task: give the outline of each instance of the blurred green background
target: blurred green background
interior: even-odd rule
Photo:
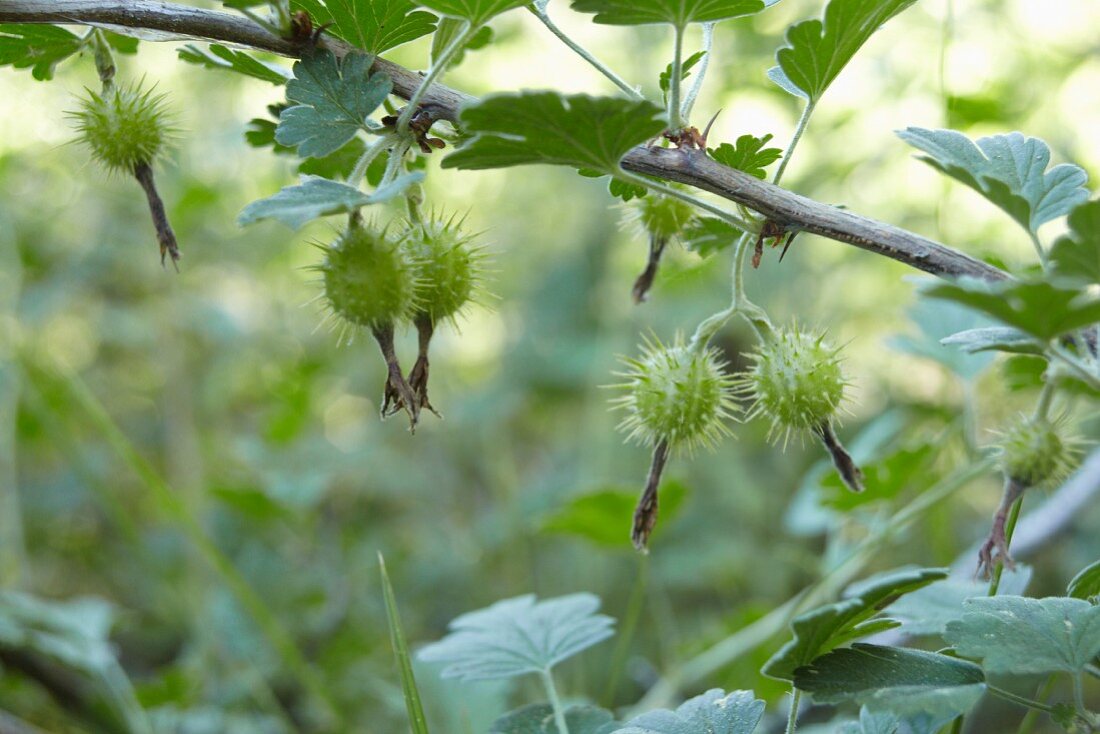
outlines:
[[[612,617],[638,616],[632,638],[588,652],[562,669],[565,695],[628,707],[656,682],[819,579],[859,541],[993,437],[989,431],[1035,401],[1031,388],[1008,389],[1001,361],[953,356],[935,344],[951,315],[913,307],[912,270],[848,247],[804,234],[781,265],[772,253],[748,278],[749,293],[777,319],[823,328],[845,348],[853,398],[843,433],[873,459],[905,446],[937,444],[924,467],[902,491],[844,514],[827,509],[818,447],[794,442],[784,452],[766,443],[763,421],[736,427],[737,439],[669,467],[683,504],[663,517],[648,558],[631,551],[621,502],[571,504],[591,492],[641,490],[649,453],[623,442],[607,404],[618,360],[650,332],[667,340],[725,304],[730,253],[704,259],[678,248],[667,258],[649,303],[633,306],[629,290],[647,249],[600,182],[544,166],[480,173],[441,171],[434,155],[426,188],[429,206],[467,215],[493,253],[492,309],[473,309],[458,330],[444,328],[434,342],[432,398],[446,420],[426,416],[414,437],[400,419],[378,420],[384,368],[369,337],[344,346],[324,327],[312,266],[338,221],[294,232],[269,223],[240,231],[233,221],[242,207],[294,180],[294,161],[244,144],[246,122],[282,98],[282,88],[180,63],[173,44],[144,43],[138,57],[120,57],[120,79],[145,78],[167,93],[183,130],[171,161],[157,175],[185,256],[178,275],[160,266],[143,197],[134,181],[102,175],[71,140],[65,113],[96,79],[90,58],[66,61],[51,84],[7,68],[0,71],[0,545],[0,583],[58,601],[94,597],[110,603],[112,643],[143,704],[165,732],[279,732],[312,728],[319,719],[301,676],[195,544],[204,532],[254,590],[269,622],[289,633],[351,731],[403,732],[404,706],[389,642],[375,556],[384,552],[411,642],[436,639],[452,617],[508,596],[592,591]],[[784,181],[792,189],[1021,268],[1034,256],[1024,234],[971,191],[943,181],[892,134],[904,126],[953,127],[974,136],[1017,129],[1048,140],[1057,158],[1100,174],[1100,8],[1091,0],[925,0],[877,34],[825,97]],[[786,0],[757,18],[722,24],[697,123],[721,109],[710,143],[772,132],[783,146],[798,116],[797,103],[764,77],[788,24],[820,13],[818,0]],[[447,82],[473,94],[529,88],[613,92],[525,12],[499,18],[495,44],[469,55]],[[859,576],[908,564],[947,565],[985,535],[1001,487],[992,473],[935,506],[914,525],[882,542]],[[553,2],[554,17],[624,76],[654,92],[672,43],[664,30],[597,27]],[[425,668],[420,673],[436,732],[482,732],[505,707],[538,699],[534,687],[443,683]],[[1100,512],[1094,509],[1036,558],[1030,594],[1058,594],[1077,569],[1100,554]],[[53,732],[88,728],[26,677],[0,666],[0,707]],[[783,639],[780,635],[684,684],[687,695],[710,687],[753,688],[779,709],[785,688],[756,672]],[[717,340],[735,370],[744,365],[752,334],[734,323]],[[389,55],[414,69],[427,65],[423,39]],[[990,703],[984,720],[1013,722],[1020,712]],[[1085,404],[1071,408],[1087,436],[1096,431]],[[415,337],[406,332],[398,348],[411,366]]]

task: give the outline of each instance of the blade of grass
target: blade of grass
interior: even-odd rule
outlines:
[[[387,572],[383,555],[379,552],[378,557],[392,647],[400,670],[402,687],[412,734],[429,734],[427,723],[414,674],[411,658],[402,626],[393,588]]]
[[[23,364],[26,373],[34,379],[53,383],[72,399],[70,404],[78,407],[91,422],[118,456],[141,479],[160,507],[168,514],[253,620],[262,634],[277,652],[290,672],[319,706],[318,713],[330,724],[339,719],[338,710],[324,683],[303,655],[292,636],[240,572],[206,533],[199,521],[176,493],[128,439],[95,395],[78,375],[58,365],[47,367],[25,357]]]

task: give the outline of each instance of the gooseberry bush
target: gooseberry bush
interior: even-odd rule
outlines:
[[[445,637],[410,651],[390,577],[381,569],[391,636],[411,732],[429,732],[418,676],[428,662],[464,682],[530,678],[530,701],[495,720],[488,734],[747,734],[781,729],[861,734],[1010,731],[977,718],[978,702],[989,695],[1019,706],[1023,732],[1043,721],[1070,732],[1100,732],[1100,716],[1088,704],[1100,672],[1100,561],[1071,579],[1045,579],[1063,595],[1025,597],[1031,570],[1013,559],[1011,545],[1029,489],[1095,493],[1100,476],[1078,423],[1100,396],[1100,200],[1092,199],[1083,167],[1052,161],[1044,141],[1011,131],[974,139],[954,130],[908,127],[897,134],[926,164],[981,196],[1020,226],[1036,257],[1020,267],[983,260],[836,206],[815,202],[778,187],[830,86],[883,24],[902,23],[915,0],[832,0],[774,40],[776,66],[760,70],[802,110],[795,133],[783,148],[771,133],[714,141],[714,118],[696,109],[709,70],[733,62],[715,42],[716,27],[767,12],[780,0],[232,0],[215,12],[172,3],[0,1],[0,62],[50,81],[58,68],[94,63],[100,84],[72,102],[74,140],[108,173],[135,177],[147,201],[161,261],[186,269],[186,241],[178,243],[153,174],[179,139],[171,94],[141,72],[138,39],[176,41],[184,63],[285,87],[285,100],[251,121],[246,143],[296,160],[301,178],[242,209],[241,227],[272,219],[292,230],[326,217],[336,230],[317,246],[316,288],[337,338],[360,350],[355,335],[370,335],[382,357],[381,418],[403,414],[411,432],[447,407],[429,398],[430,346],[437,329],[455,329],[470,310],[497,307],[486,234],[472,230],[465,213],[426,196],[424,182],[438,166],[459,171],[555,165],[607,182],[610,210],[646,249],[639,276],[622,292],[641,308],[659,308],[663,260],[672,245],[731,262],[729,305],[672,335],[638,334],[638,348],[606,382],[623,434],[651,452],[648,470],[638,463],[640,496],[632,511],[618,497],[583,497],[562,509],[547,525],[599,539],[626,537],[642,555],[676,504],[676,484],[665,479],[666,467],[718,448],[747,425],[760,421],[776,451],[810,443],[822,453],[815,486],[834,513],[864,513],[909,496],[818,579],[787,603],[757,616],[695,667],[710,673],[773,642],[760,673],[791,693],[787,710],[773,712],[750,690],[725,691],[688,672],[656,680],[638,703],[597,706],[595,691],[558,691],[553,669],[578,654],[599,655],[617,629],[596,595],[584,592],[540,600],[528,592],[454,618]],[[930,276],[917,283],[922,303],[966,324],[922,351],[951,366],[999,354],[1016,389],[1034,397],[1033,406],[980,441],[963,415],[963,450],[937,457],[935,442],[875,447],[872,431],[845,445],[842,422],[854,402],[844,343],[811,317],[782,322],[747,297],[745,283],[766,258],[783,259],[799,236],[820,235],[912,266]],[[0,666],[40,680],[92,730],[129,732],[182,731],[144,710],[109,644],[110,612],[98,608],[90,625],[71,608],[12,590],[0,596]],[[442,78],[471,52],[492,53],[494,21],[508,13],[527,13],[608,80],[612,95],[502,91],[476,100],[442,85]],[[976,479],[993,472],[1003,480],[1003,494],[984,542],[952,569],[911,566],[855,581],[883,541]],[[308,700],[286,725],[310,731],[375,731],[369,721],[346,721],[305,657],[218,549],[194,529],[201,551],[266,636]],[[648,97],[557,26],[552,15],[578,13],[603,26],[656,26],[671,36],[673,55]],[[430,36],[428,67],[417,74],[384,59],[391,49]],[[719,346],[719,335],[738,319],[750,328],[757,343],[736,356]],[[1064,220],[1064,233],[1049,243],[1039,234],[1042,225]],[[403,333],[416,332],[414,360],[402,364]],[[620,634],[627,645],[639,620],[632,606]],[[95,411],[94,399],[77,391],[70,399]],[[297,59],[290,65],[271,60],[270,53]]]

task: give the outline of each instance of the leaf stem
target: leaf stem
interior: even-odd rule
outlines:
[[[551,673],[548,669],[544,669],[539,672],[545,688],[552,708],[558,734],[569,734],[569,732],[565,718],[564,710]]]
[[[1025,716],[1021,720],[1016,734],[1029,734],[1033,728],[1040,712],[1034,709],[1029,709]],[[1039,700],[1047,698],[1051,692],[1055,684],[1057,679],[1055,675],[1051,674],[1037,692],[1036,695]]]
[[[468,21],[464,21],[461,29],[439,56],[432,63],[420,84],[410,97],[396,124],[396,128],[399,134],[403,136],[409,132],[409,125],[419,106],[420,101],[431,86],[446,70],[454,56],[463,49],[480,27],[475,25]]]
[[[644,187],[651,190],[686,202],[706,211],[731,224],[742,232],[756,235],[758,227],[730,212],[718,206],[660,182],[632,173],[620,168],[617,177]]]
[[[682,115],[685,120],[689,120],[692,110],[703,85],[704,80],[708,70],[713,48],[715,22],[707,22],[702,25],[704,55],[695,78],[682,105]]]
[[[1056,710],[1053,706],[1027,698],[998,687],[986,681],[986,685],[989,692],[1003,699],[1031,709],[1042,711],[1048,713],[1052,713]]]
[[[1049,353],[1056,357],[1093,388],[1100,390],[1100,378],[1075,356],[1058,343],[1054,342],[1049,347]]]
[[[1028,233],[1031,241],[1036,251],[1043,269],[1045,270],[1048,264],[1047,259],[1047,253],[1038,237],[1036,233],[1029,228]]]
[[[641,100],[645,97],[635,88],[631,86],[615,72],[600,61],[586,49],[571,38],[553,22],[545,11],[536,4],[527,7],[544,24],[549,31],[628,96],[634,99]]]
[[[348,177],[347,183],[354,187],[359,187],[364,178],[371,163],[395,141],[395,136],[391,134],[384,134],[365,148]]]
[[[670,131],[680,131],[686,125],[681,108],[682,54],[685,28],[677,24],[675,28],[674,44],[674,53],[669,84],[668,114]]]
[[[785,731],[786,734],[795,734],[801,696],[802,692],[800,689],[794,688],[792,693],[787,723]]]
[[[1019,517],[1022,508],[1023,496],[1020,496],[1012,506],[1005,528],[1005,549],[1010,546]],[[1002,577],[1004,568],[1004,560],[1002,557],[997,563],[996,567],[993,572],[987,596],[993,597],[997,595]],[[1006,492],[1008,488],[1006,484]]]
[[[799,120],[797,126],[790,143],[776,172],[773,182],[778,186],[783,176],[793,154],[798,144],[807,128],[815,106],[815,102],[807,101]]]

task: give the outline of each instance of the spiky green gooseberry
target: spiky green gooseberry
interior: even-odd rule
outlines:
[[[690,222],[695,213],[693,207],[680,199],[665,195],[651,194],[646,196],[636,198],[624,204],[624,223],[634,224],[648,235],[665,242],[678,236]]]
[[[354,325],[375,329],[407,320],[416,309],[418,284],[414,265],[405,251],[385,230],[368,225],[350,227],[336,242],[325,248],[325,259],[318,268],[322,273],[326,299],[334,314]]]
[[[1006,476],[1026,488],[1055,482],[1065,476],[1074,461],[1076,453],[1073,440],[1063,435],[1064,425],[1059,421],[1022,416],[1000,435],[999,446],[1001,467]]]
[[[847,382],[843,373],[838,349],[826,342],[824,336],[796,329],[778,329],[772,338],[763,342],[751,356],[753,368],[736,379],[737,392],[754,400],[749,417],[763,416],[771,420],[769,438],[776,441],[781,434],[786,444],[792,432],[817,432],[830,425],[842,406]]]
[[[481,247],[474,244],[475,236],[462,231],[463,220],[453,217],[446,219],[434,217],[410,226],[403,235],[402,246],[414,264],[419,285],[417,311],[427,315],[433,323],[448,319],[453,321],[468,304],[476,300],[483,284],[485,255]]]
[[[88,89],[88,97],[81,100],[80,108],[69,114],[75,122],[79,141],[91,151],[93,158],[111,172],[133,173],[139,164],[151,164],[162,154],[175,131],[164,103],[165,95],[154,94],[154,89],[143,89],[140,83],[129,87],[115,86],[98,94]]]
[[[714,348],[693,352],[678,338],[672,346],[666,346],[655,340],[645,340],[640,359],[623,359],[628,370],[617,374],[627,380],[614,387],[625,389],[626,394],[612,401],[616,408],[627,412],[618,427],[628,434],[628,439],[653,446],[665,440],[671,448],[683,447],[690,451],[701,445],[710,446],[722,437],[731,433],[725,423],[736,411],[732,389],[733,379],[724,372],[725,363]]]

